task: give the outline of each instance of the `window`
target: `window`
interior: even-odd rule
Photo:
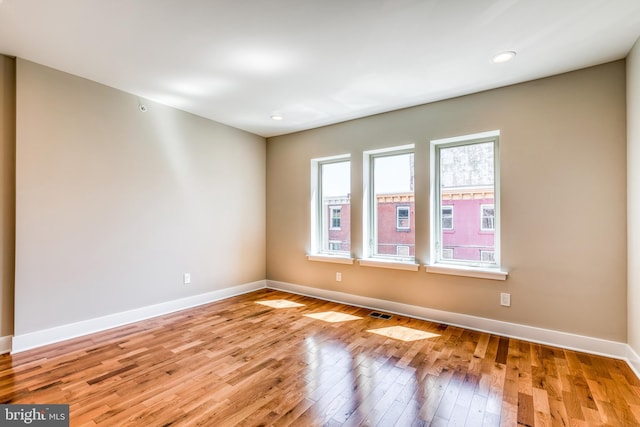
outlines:
[[[311,160],[311,254],[322,255],[339,255],[349,256],[350,249],[350,155],[338,156]]]
[[[408,246],[402,245],[398,245],[396,248],[396,254],[401,257],[409,257],[410,255],[410,247]]]
[[[445,260],[449,259],[453,259],[454,253],[452,252],[454,252],[452,248],[443,248],[442,251],[442,259],[446,259]]]
[[[341,207],[339,206],[333,206],[329,208],[330,210],[330,219],[331,223],[330,228],[332,230],[340,230],[341,228]]]
[[[481,208],[481,227],[480,225],[482,231],[493,231],[495,228],[494,222],[495,216],[495,212],[494,205],[481,205],[480,210]]]
[[[481,249],[480,254],[481,261],[486,262],[495,262],[495,258],[494,253],[493,251],[482,250]]]
[[[499,205],[498,144],[499,132],[495,131],[481,134],[435,141],[431,143],[432,203],[434,216],[431,218],[432,236],[431,248],[432,258],[431,264],[443,264],[482,268],[491,267],[499,267]],[[454,209],[456,213],[455,224],[456,233],[444,232],[453,229],[453,215]]]
[[[415,255],[415,240],[414,213],[415,208],[414,191],[414,146],[412,144],[399,147],[365,152],[363,165],[364,173],[364,181],[365,205],[363,211],[364,228],[363,233],[363,250],[365,259],[381,258],[402,263],[413,263]]]
[[[407,206],[396,206],[396,228],[399,230],[410,230],[410,208]]]
[[[452,230],[454,229],[453,222],[453,206],[451,205],[449,206],[442,206],[441,211],[442,230]]]

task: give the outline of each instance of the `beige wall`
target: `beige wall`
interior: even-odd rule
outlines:
[[[17,65],[17,158],[15,331],[17,335],[264,279],[265,275],[265,142],[263,138],[174,109],[148,102],[148,112],[140,113],[136,96],[19,59]],[[182,285],[182,274],[191,272],[192,284]]]
[[[271,139],[266,146],[262,138],[148,101],[149,112],[139,113],[135,96],[18,59],[17,164],[16,335],[258,280],[270,279],[619,341],[627,341],[625,61],[617,62],[540,80]],[[511,274],[505,282],[353,266],[306,261],[309,242],[309,162],[312,158],[344,153],[352,153],[352,239],[355,256],[361,254],[362,151],[414,142],[416,147],[416,187],[417,211],[428,212],[429,140],[496,129],[501,129],[503,263]],[[12,191],[13,121],[11,109],[15,61],[0,56],[0,128],[2,140],[2,290],[0,335],[12,333],[12,226]],[[640,163],[633,149],[638,143],[638,114],[638,43],[628,61],[629,143],[629,343],[640,351],[640,322],[634,302],[640,300],[640,276],[633,264],[640,247],[632,219],[640,184],[631,166]],[[418,259],[423,262],[429,257],[428,217],[416,217]],[[499,307],[499,292],[512,293],[512,308]],[[182,285],[183,272],[191,272],[193,284]],[[265,172],[267,181],[265,267]],[[343,282],[335,283],[335,271],[343,272]]]
[[[331,290],[623,342],[627,338],[626,271],[626,164],[625,61],[616,62],[544,79],[267,140],[267,279]],[[355,256],[362,254],[362,151],[415,142],[417,259],[424,263],[429,257],[429,140],[499,129],[501,133],[502,260],[510,274],[505,282],[414,272],[306,261],[309,244],[310,159],[344,153],[352,154],[352,245]],[[499,305],[499,292],[511,292],[513,305],[508,309]],[[343,282],[335,282],[335,272],[342,272]]]
[[[0,54],[0,336],[8,336],[13,334],[14,265],[15,207],[15,69],[15,60]]]
[[[628,200],[628,327],[628,341],[630,345],[636,352],[640,354],[640,38],[636,43],[627,59],[627,135],[628,141],[627,150],[628,190],[627,196]]]

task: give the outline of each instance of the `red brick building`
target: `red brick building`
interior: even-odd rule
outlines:
[[[441,258],[455,260],[493,262],[494,258],[495,221],[494,194],[492,187],[470,187],[468,188],[444,189],[442,195],[442,241]],[[413,193],[379,194],[376,199],[376,237],[377,245],[375,255],[381,255],[415,257],[415,201]],[[348,196],[340,198],[329,198],[324,200],[328,231],[328,241],[323,243],[323,247],[331,251],[351,251],[350,239],[350,200]]]

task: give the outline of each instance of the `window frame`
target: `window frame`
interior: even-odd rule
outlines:
[[[430,141],[431,168],[430,221],[431,228],[430,249],[430,260],[426,267],[428,272],[474,276],[473,271],[479,272],[478,277],[484,277],[486,272],[490,277],[495,272],[495,279],[502,280],[506,279],[507,273],[502,270],[501,262],[500,215],[500,152],[499,148],[500,130],[486,132]],[[487,262],[447,259],[443,258],[441,251],[443,230],[442,225],[442,206],[449,206],[442,204],[442,200],[440,180],[440,151],[447,148],[485,143],[493,142],[494,194],[494,230],[494,256],[495,262],[491,263]]]
[[[359,261],[360,265],[365,266],[398,269],[412,271],[418,271],[419,265],[416,261],[415,255],[407,257],[402,257],[391,255],[377,255],[374,246],[378,240],[377,237],[376,205],[374,183],[374,162],[376,158],[390,156],[406,154],[414,154],[414,168],[415,166],[415,144],[408,144],[404,145],[372,150],[363,151],[363,206],[362,213],[363,217],[362,224],[363,228],[362,253],[362,257]],[[414,189],[414,201],[415,199],[415,187]]]
[[[328,207],[327,230],[330,230],[331,220],[331,214],[330,209],[337,205],[331,205],[325,206],[323,202],[322,180],[323,166],[336,163],[348,162],[350,171],[349,178],[349,186],[351,190],[351,181],[352,160],[350,154],[342,154],[340,155],[311,159],[311,172],[310,211],[310,245],[307,257],[309,260],[330,262],[345,263],[350,264],[354,262],[350,251],[334,251],[323,248],[323,233],[324,227],[323,220],[323,210]],[[342,228],[342,210],[340,205],[341,215],[341,230]],[[349,239],[351,242],[351,230],[349,230]]]

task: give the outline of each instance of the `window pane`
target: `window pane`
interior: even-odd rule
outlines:
[[[489,206],[481,206],[481,230],[486,231],[495,230],[494,221],[494,209],[493,205]]]
[[[442,206],[442,230],[453,230],[453,206]]]
[[[441,208],[442,207],[440,243],[442,250],[441,259],[447,259],[483,263],[494,263],[495,235],[494,182],[494,142],[484,142],[472,144],[443,147],[439,150]],[[455,230],[453,226],[453,211],[455,211]]]
[[[415,256],[414,207],[414,180],[413,171],[414,157],[413,153],[398,154],[373,157],[372,162],[373,174],[374,224],[373,255],[391,257],[412,258]]]
[[[396,225],[397,229],[405,230],[410,228],[410,207],[397,207],[396,221],[397,223]]]
[[[397,255],[399,256],[406,257],[410,256],[410,250],[409,246],[399,246],[401,245],[397,246]]]
[[[322,210],[321,223],[321,250],[324,252],[350,252],[350,161],[339,161],[341,162],[324,163],[320,164]]]
[[[484,262],[495,262],[494,252],[490,251],[481,251],[481,260]]]
[[[329,208],[331,213],[331,223],[330,228],[335,230],[339,230],[341,227],[341,207],[335,207],[335,206]]]

